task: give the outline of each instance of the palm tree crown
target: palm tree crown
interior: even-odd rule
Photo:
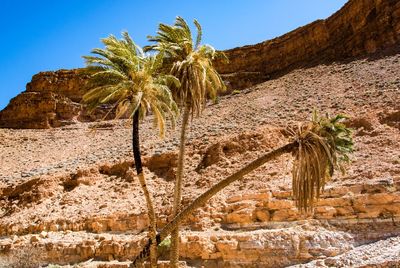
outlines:
[[[102,104],[109,103],[113,103],[116,110],[116,119],[125,116],[132,117],[137,110],[141,119],[151,110],[154,115],[154,123],[159,127],[161,137],[165,132],[165,126],[166,118],[169,116],[174,124],[177,113],[177,106],[173,99],[169,88],[172,84],[178,87],[180,82],[174,77],[170,75],[159,75],[159,69],[162,65],[162,55],[149,56],[144,54],[141,48],[135,44],[127,32],[123,32],[123,39],[119,40],[112,35],[101,40],[105,44],[105,49],[96,48],[91,51],[97,56],[84,56],[88,69],[95,71],[91,77],[90,86],[93,88],[83,96],[83,102],[88,104],[88,108],[94,108]]]
[[[318,199],[327,181],[331,179],[335,169],[338,169],[344,172],[343,162],[349,162],[349,153],[353,152],[353,142],[351,129],[347,128],[341,121],[347,118],[341,114],[331,118],[319,116],[317,112],[314,112],[311,121],[300,125],[297,131],[293,131],[293,136],[298,145],[297,150],[293,151],[294,159],[294,163],[292,171],[292,180],[293,194],[295,198],[297,207],[301,210],[307,211],[313,208],[314,201]]]
[[[157,51],[164,54],[164,70],[179,79],[181,86],[172,89],[175,98],[181,106],[189,106],[193,115],[199,115],[203,109],[207,98],[216,99],[218,91],[225,91],[225,86],[218,72],[213,67],[211,60],[224,54],[219,52],[209,45],[201,45],[202,37],[202,29],[199,23],[194,19],[194,23],[197,29],[197,38],[193,40],[190,28],[183,18],[177,17],[174,25],[159,24],[159,29],[156,36],[149,36],[149,41],[156,43],[146,47],[145,46],[144,51]]]

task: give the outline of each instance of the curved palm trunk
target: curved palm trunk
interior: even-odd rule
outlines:
[[[157,232],[156,227],[156,223],[155,212],[153,206],[152,200],[146,184],[145,178],[143,172],[140,150],[139,135],[139,113],[140,112],[136,111],[133,117],[132,136],[132,144],[134,159],[135,166],[138,176],[141,187],[144,193],[145,198],[147,206],[149,219],[150,223],[149,231],[150,253],[150,264],[152,268],[157,268],[157,247],[156,234]]]
[[[185,149],[186,135],[186,131],[188,123],[190,112],[190,107],[187,103],[184,110],[181,128],[179,154],[178,159],[177,174],[175,184],[174,193],[173,214],[174,218],[179,212],[179,209],[181,204],[182,188],[182,183],[184,167]],[[177,268],[179,263],[179,224],[177,224],[171,235],[170,260],[170,268]]]
[[[267,162],[286,153],[290,153],[299,146],[298,145],[297,141],[290,143],[271,151],[250,163],[235,173],[231,175],[227,178],[221,181],[208,190],[197,198],[187,207],[182,211],[169,223],[165,226],[157,236],[157,240],[160,241],[164,240],[180,223],[188,218],[194,211],[202,206],[212,197],[217,193],[232,183],[242,178],[246,175]],[[139,261],[148,257],[149,251],[149,244],[147,244],[140,254],[137,257],[134,262],[135,263]]]

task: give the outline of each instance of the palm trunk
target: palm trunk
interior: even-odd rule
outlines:
[[[156,234],[157,232],[156,227],[156,223],[155,212],[153,206],[152,199],[148,190],[143,172],[140,150],[139,135],[139,111],[136,111],[133,117],[132,136],[132,144],[134,159],[135,166],[138,176],[140,184],[144,193],[145,198],[147,206],[149,219],[150,223],[149,231],[150,253],[150,266],[153,268],[157,268],[157,247]]]
[[[181,204],[182,188],[182,183],[184,167],[185,152],[186,132],[187,127],[190,113],[190,107],[187,103],[184,110],[181,128],[179,154],[178,159],[177,174],[175,184],[174,193],[173,214],[174,218],[179,212],[179,209]],[[177,268],[179,263],[179,224],[177,224],[171,235],[170,260],[170,268]]]
[[[221,181],[208,190],[197,198],[187,207],[182,211],[169,223],[165,226],[157,236],[157,240],[160,241],[164,240],[180,223],[188,218],[194,211],[202,206],[212,197],[217,193],[232,183],[242,178],[249,173],[261,166],[267,162],[280,156],[286,153],[291,153],[299,144],[295,141],[278,148],[264,155],[250,163],[238,171],[227,178]],[[149,245],[146,245],[145,247],[135,260],[134,263],[148,257]]]

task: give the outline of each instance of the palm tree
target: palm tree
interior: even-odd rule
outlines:
[[[156,42],[156,44],[145,47],[145,51],[157,51],[164,54],[164,71],[178,78],[181,86],[172,88],[173,96],[183,111],[183,115],[181,127],[177,172],[174,191],[173,216],[177,215],[181,204],[182,184],[185,156],[185,151],[186,131],[190,116],[199,116],[204,108],[207,97],[215,99],[219,90],[225,90],[225,86],[217,71],[213,67],[212,60],[221,54],[212,47],[208,45],[201,45],[202,35],[202,29],[197,20],[193,20],[197,30],[197,38],[193,40],[190,28],[183,18],[177,17],[174,25],[159,24],[159,29],[156,36],[149,36],[149,41]],[[179,243],[179,224],[171,237],[171,250],[170,267],[178,267],[179,255],[178,245]]]
[[[105,49],[94,48],[92,52],[96,56],[84,56],[88,69],[93,71],[90,82],[92,89],[83,96],[83,101],[91,109],[103,104],[109,103],[113,104],[113,109],[116,113],[116,118],[127,116],[132,119],[132,146],[135,166],[146,201],[150,223],[149,240],[151,247],[151,263],[152,267],[157,267],[157,243],[155,239],[156,233],[156,220],[151,196],[147,187],[143,171],[141,158],[139,138],[139,120],[145,117],[151,111],[154,116],[154,124],[159,128],[160,136],[164,137],[166,120],[168,116],[174,122],[178,112],[177,106],[173,99],[170,91],[168,85],[173,83],[178,87],[179,81],[171,75],[158,75],[158,71],[162,64],[162,55],[150,56],[146,56],[140,47],[135,44],[127,32],[122,32],[123,39],[119,40],[113,35],[106,38],[102,39]]]
[[[353,150],[352,131],[339,121],[347,117],[339,115],[332,118],[320,117],[315,112],[311,121],[302,125],[295,131],[290,131],[293,135],[292,141],[287,144],[272,151],[251,162],[241,169],[227,178],[219,182],[196,199],[187,207],[183,210],[169,223],[165,226],[157,236],[158,241],[164,240],[176,227],[180,223],[188,218],[194,211],[202,206],[212,197],[217,193],[226,187],[269,161],[287,153],[291,153],[294,157],[292,176],[293,194],[298,208],[302,211],[307,211],[313,207],[314,203],[318,198],[326,183],[333,175],[335,169],[345,170],[342,163],[350,161],[348,156]],[[133,263],[132,268],[137,263],[147,257],[149,250],[149,246],[147,245],[137,257]]]

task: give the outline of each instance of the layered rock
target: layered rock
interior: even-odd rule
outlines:
[[[398,226],[400,213],[398,188],[400,183],[397,181],[389,186],[385,181],[375,184],[353,185],[328,189],[317,205],[314,215],[301,215],[294,209],[289,192],[280,191],[272,192],[256,192],[245,195],[232,196],[226,200],[226,206],[220,207],[218,211],[209,216],[202,214],[202,216],[214,221],[222,221],[223,230],[201,232],[187,231],[182,235],[180,249],[181,258],[196,267],[284,267],[317,259],[331,258],[343,254],[359,245],[368,244],[377,240],[400,234]],[[109,261],[113,260],[126,261],[135,257],[146,241],[145,233],[136,234],[146,229],[148,222],[147,214],[144,213],[122,219],[120,215],[110,215],[108,219],[92,218],[87,222],[77,223],[59,220],[50,226],[40,221],[33,223],[25,230],[19,229],[19,223],[14,223],[9,230],[1,229],[0,248],[4,255],[18,256],[18,252],[29,249],[38,262],[64,264],[81,262],[90,259]],[[195,223],[188,222],[186,226],[190,231]],[[389,252],[390,246],[384,249]],[[272,215],[264,217],[265,213]],[[400,260],[396,258],[396,264]]]
[[[89,74],[83,69],[74,69],[72,70],[61,70],[53,72],[42,72],[33,76],[31,81],[26,85],[26,90],[11,100],[9,104],[4,110],[0,112],[0,127],[11,128],[22,128],[43,129],[68,125],[78,121],[93,121],[101,119],[108,113],[106,107],[96,109],[93,113],[89,113],[85,107],[80,104],[83,94],[87,90],[85,86],[89,78]]]
[[[254,45],[240,47],[224,51],[229,59],[229,63],[217,62],[216,66],[219,72],[223,74],[225,79],[231,82],[231,89],[241,89],[265,80],[270,75],[288,68],[314,63],[318,63],[371,54],[383,48],[398,44],[400,39],[400,2],[395,0],[351,0],[340,10],[325,20],[319,20],[295,30],[277,38]]]
[[[68,98],[74,102],[80,102],[81,98],[85,91],[84,88],[85,85],[89,76],[83,69],[77,69],[73,70],[61,70],[54,72],[41,72],[33,76],[31,81],[27,84],[26,88],[26,92],[38,92],[42,93],[49,92],[55,92]]]
[[[192,217],[184,226],[188,231],[182,236],[181,251],[181,258],[196,267],[264,267],[284,267],[317,259],[336,256],[344,253],[359,245],[367,244],[393,236],[400,236],[400,178],[396,176],[385,179],[369,180],[363,183],[349,181],[343,186],[328,187],[311,213],[303,214],[296,209],[290,191],[258,189],[241,194],[233,194],[222,200],[222,204],[212,204],[211,209],[205,209]],[[126,261],[136,256],[146,240],[145,231],[149,225],[147,213],[141,211],[119,212],[101,216],[77,213],[76,217],[47,219],[34,217],[28,221],[17,221],[4,218],[0,221],[0,248],[4,256],[18,256],[19,251],[33,248],[38,251],[34,253],[40,262],[64,264],[81,262],[89,259]],[[0,189],[0,200],[7,200],[11,204],[17,204],[21,208],[43,202],[52,197],[66,195],[59,203],[63,206],[70,206],[78,201],[65,197],[70,194],[75,197],[77,188],[87,189],[110,179],[116,184],[116,175],[125,181],[131,162],[118,163],[102,165],[67,175],[56,177],[39,177],[18,185]],[[158,214],[158,227],[162,228],[171,216],[171,207],[163,206]],[[4,206],[11,208],[10,214],[17,213],[18,208],[14,206]],[[159,157],[159,161],[169,162],[169,157]],[[213,223],[215,230],[207,229],[207,223]],[[154,160],[151,158],[145,161],[145,165],[151,164]]]
[[[263,267],[281,267],[302,262],[322,256],[335,256],[353,248],[353,241],[352,236],[344,232],[334,232],[321,227],[304,223],[284,230],[262,230],[237,233],[233,232],[211,232],[203,233],[195,232],[185,233],[182,238],[180,248],[182,258],[196,267],[217,267],[257,267],[254,263],[259,263]],[[40,234],[23,236],[14,239],[0,240],[0,248],[7,253],[29,246],[35,246],[38,250],[37,258],[46,263],[52,262],[62,264],[74,263],[93,258],[100,260],[128,260],[133,258],[138,254],[146,239],[142,236],[132,240],[131,235],[121,234],[107,234],[95,235],[82,232],[79,238],[70,233],[44,232]],[[12,242],[20,246],[11,247]],[[295,240],[295,245],[291,245]]]
[[[10,103],[5,110],[2,111],[0,115],[0,126],[12,128],[47,128],[60,126],[71,121],[80,111],[80,107],[78,104],[74,103],[68,98],[62,95],[50,91],[48,92],[25,92],[12,99]]]
[[[4,110],[0,112],[0,127],[17,128],[45,128],[56,127],[72,123],[79,115],[82,109],[79,103],[81,99],[84,86],[87,79],[88,75],[75,70],[61,70],[54,72],[45,72],[34,75],[31,82],[26,85],[26,91],[20,94],[11,100],[8,106]]]

